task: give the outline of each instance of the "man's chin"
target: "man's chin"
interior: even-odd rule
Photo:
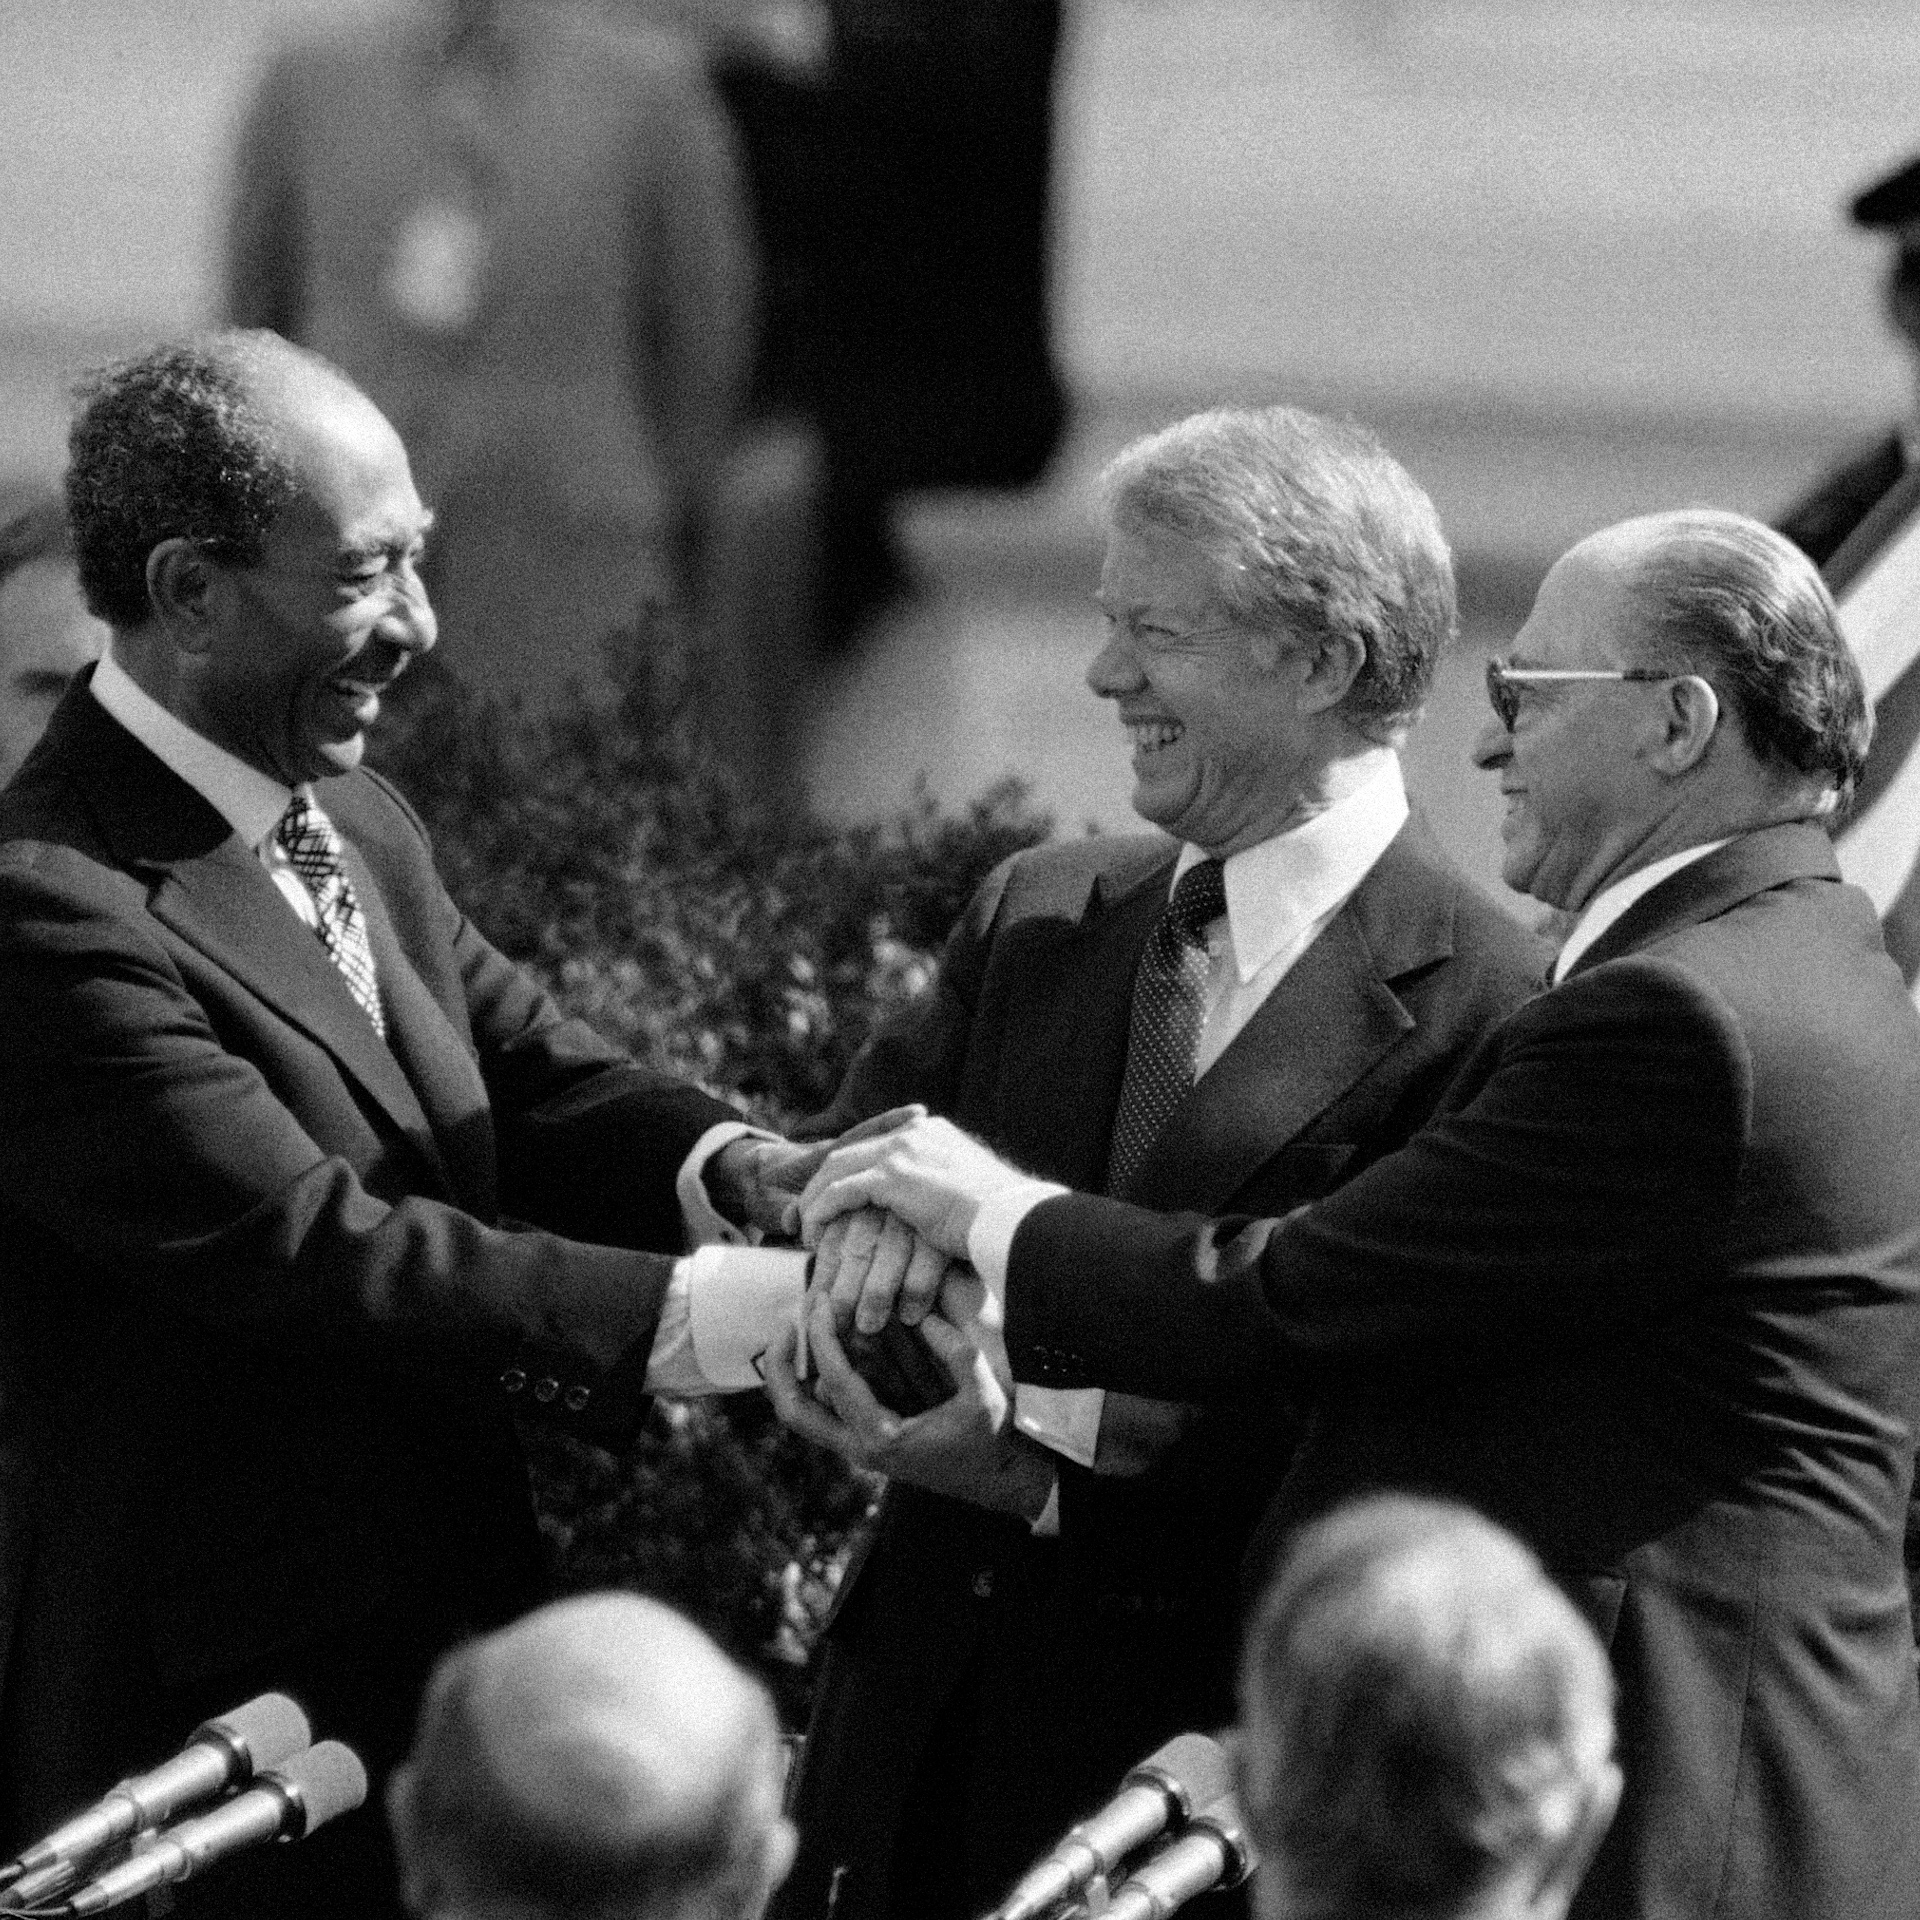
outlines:
[[[317,742],[311,759],[314,769],[309,778],[324,779],[355,771],[362,763],[366,749],[365,732],[357,732],[344,739]]]

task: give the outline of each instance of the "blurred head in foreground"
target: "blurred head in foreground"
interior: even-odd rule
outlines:
[[[1618,1804],[1622,1776],[1613,1761],[1612,1680],[1604,1653],[1583,1619],[1521,1543],[1463,1507],[1385,1495],[1356,1503],[1303,1530],[1261,1603],[1249,1636],[1241,1677],[1241,1801],[1262,1860],[1252,1888],[1261,1920],[1559,1920]]]
[[[101,654],[108,629],[88,611],[79,585],[70,530],[62,498],[51,491],[0,526],[0,785],[10,778],[42,734],[55,705],[75,675]]]
[[[388,1798],[405,1905],[422,1920],[755,1920],[792,1862],[794,1832],[782,1813],[782,1753],[774,1711],[763,1689],[685,1619],[655,1601],[608,1592],[559,1602],[447,1655],[428,1685],[413,1753],[392,1780]]]

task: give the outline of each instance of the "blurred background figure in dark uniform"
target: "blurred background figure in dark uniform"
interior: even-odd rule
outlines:
[[[100,655],[107,628],[87,611],[79,586],[64,501],[50,489],[0,525],[0,786],[8,780],[37,742],[58,700],[76,674]]]
[[[713,38],[713,69],[743,146],[763,264],[766,309],[754,385],[757,429],[730,467],[716,517],[709,626],[718,660],[744,665],[738,704],[752,726],[739,747],[774,794],[797,780],[802,716],[794,704],[819,658],[854,645],[870,619],[913,584],[889,527],[892,503],[916,488],[1021,488],[1039,477],[1060,437],[1066,406],[1051,347],[1048,290],[1053,89],[1061,32],[1061,0],[827,0],[823,6],[733,10],[752,25]],[[655,11],[684,19],[697,0],[657,0]]]
[[[1915,414],[1870,444],[1855,452],[1777,520],[1778,529],[1823,567],[1878,502],[1915,466],[1920,446],[1920,156],[1861,193],[1851,204],[1851,218],[1861,228],[1885,235],[1892,248],[1884,294],[1887,317],[1912,362],[1916,387]]]
[[[240,142],[229,231],[227,309],[236,324],[266,326],[335,360],[373,399],[407,443],[422,495],[438,515],[425,573],[440,622],[439,662],[473,687],[551,705],[572,680],[591,689],[603,680],[605,638],[650,604],[691,599],[713,481],[745,400],[756,312],[750,220],[727,122],[693,52],[629,19],[554,0],[415,0],[390,16],[283,49],[262,80]]]

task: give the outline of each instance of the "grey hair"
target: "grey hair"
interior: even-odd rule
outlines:
[[[1236,623],[1258,630],[1281,628],[1311,640],[1350,639],[1361,643],[1365,661],[1342,707],[1351,724],[1371,738],[1392,740],[1418,717],[1442,651],[1458,631],[1455,585],[1450,552],[1429,497],[1371,433],[1356,423],[1326,419],[1294,407],[1220,408],[1189,417],[1124,449],[1101,474],[1101,502],[1110,524],[1124,531],[1161,530],[1188,540],[1214,563],[1224,609]]]

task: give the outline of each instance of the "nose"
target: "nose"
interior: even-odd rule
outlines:
[[[401,577],[403,589],[396,598],[390,617],[383,625],[383,631],[411,654],[423,654],[432,649],[437,640],[437,621],[426,588],[417,572],[410,565]]]
[[[1472,763],[1477,769],[1492,771],[1504,766],[1512,758],[1513,738],[1496,715],[1489,715],[1473,742],[1469,752]]]
[[[1137,660],[1118,627],[1109,632],[1087,668],[1085,678],[1090,689],[1101,698],[1117,698],[1140,689],[1146,683]]]

